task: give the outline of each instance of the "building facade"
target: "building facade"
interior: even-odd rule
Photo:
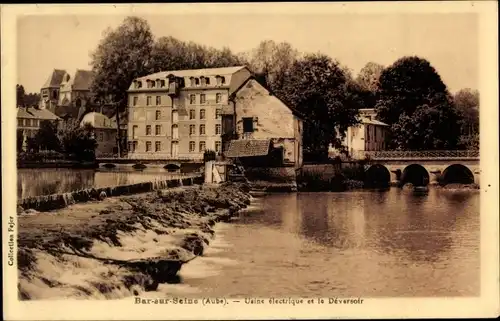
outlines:
[[[128,158],[187,159],[202,160],[205,150],[212,150],[221,155],[229,140],[269,140],[273,147],[281,148],[284,162],[293,165],[302,166],[302,122],[295,112],[286,106],[255,80],[249,70],[244,66],[194,70],[169,71],[157,73],[135,79],[129,88],[128,129]]]
[[[26,148],[26,141],[28,137],[33,138],[36,134],[36,132],[40,129],[40,125],[42,121],[52,121],[57,122],[61,120],[60,118],[48,110],[35,107],[17,107],[17,129],[22,130],[23,136],[23,150],[27,149]]]
[[[117,130],[116,123],[106,116],[100,113],[95,112],[91,112],[86,114],[81,121],[80,126],[84,126],[89,123],[93,128],[93,132],[97,143],[97,147],[95,151],[96,157],[109,157],[117,153],[116,140]]]
[[[377,120],[377,112],[373,109],[360,109],[360,123],[354,126],[348,127],[345,137],[343,141],[343,145],[350,158],[363,158],[363,151],[378,151],[385,150],[387,145],[387,136],[389,128],[389,125]],[[330,148],[330,155],[338,155],[340,151]]]
[[[173,71],[162,72],[135,79],[129,89],[128,128],[128,154],[130,158],[194,159],[202,159],[205,150],[213,150],[220,154],[222,150],[221,134],[222,130],[222,112],[231,105],[228,97],[252,75],[246,67],[228,67],[209,69]]]
[[[252,140],[269,141],[270,145],[270,152],[273,152],[273,157],[278,159],[278,164],[294,166],[297,169],[302,167],[303,161],[303,147],[302,143],[303,129],[303,123],[302,118],[297,112],[290,108],[272,94],[254,78],[250,78],[233,94],[234,98],[235,133],[239,141]],[[228,154],[232,155],[233,151],[229,150]],[[238,151],[233,156],[238,157]]]

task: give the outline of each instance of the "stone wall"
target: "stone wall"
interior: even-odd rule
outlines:
[[[245,175],[249,181],[264,181],[280,183],[290,183],[296,181],[296,171],[294,167],[291,166],[287,167],[245,167]]]
[[[69,205],[94,200],[99,200],[107,197],[144,193],[157,190],[204,183],[204,177],[201,175],[190,177],[164,180],[158,181],[116,186],[112,187],[86,189],[60,194],[46,195],[26,198],[17,201],[18,209],[18,213],[28,209],[33,209],[39,211],[48,211],[63,208]]]
[[[335,176],[336,172],[335,166],[332,164],[304,164],[302,170],[302,174],[305,175],[317,175],[326,180],[329,180]]]

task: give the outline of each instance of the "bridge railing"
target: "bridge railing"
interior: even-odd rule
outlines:
[[[356,159],[367,159],[365,158],[376,160],[401,160],[426,159],[479,159],[479,150],[444,150],[422,151],[403,151],[393,150],[391,151],[356,151],[352,156]]]
[[[138,155],[130,154],[120,158],[117,154],[99,154],[96,158],[100,160],[134,160],[138,161],[159,160],[173,160],[180,161],[184,160],[188,161],[199,160],[203,160],[203,156],[173,156],[157,154],[145,155]]]

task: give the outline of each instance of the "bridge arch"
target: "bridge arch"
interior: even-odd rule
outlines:
[[[174,163],[170,163],[166,165],[165,164],[164,169],[165,169],[169,172],[175,172],[179,171],[181,167],[180,166],[179,164]]]
[[[449,166],[442,172],[440,180],[441,185],[451,184],[455,183],[462,184],[470,184],[474,183],[474,175],[472,171],[466,166],[461,164],[453,164]]]
[[[385,187],[389,186],[391,178],[390,172],[385,165],[378,164],[374,164],[369,167],[365,173],[365,186],[370,187]]]
[[[430,177],[428,172],[426,168],[419,164],[411,164],[406,167],[402,172],[400,184],[403,186],[409,182],[415,186],[427,186],[429,182]]]

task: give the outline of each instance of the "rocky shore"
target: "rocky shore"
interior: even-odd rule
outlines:
[[[250,203],[249,186],[245,184],[228,183],[218,186],[196,186],[182,187],[128,196],[106,198],[105,200],[73,205],[54,211],[42,213],[32,211],[19,216],[18,257],[19,281],[19,299],[24,300],[60,298],[87,298],[105,299],[127,297],[156,289],[160,283],[171,283],[176,281],[177,273],[183,265],[203,253],[214,235],[213,227],[217,221],[227,221]]]

